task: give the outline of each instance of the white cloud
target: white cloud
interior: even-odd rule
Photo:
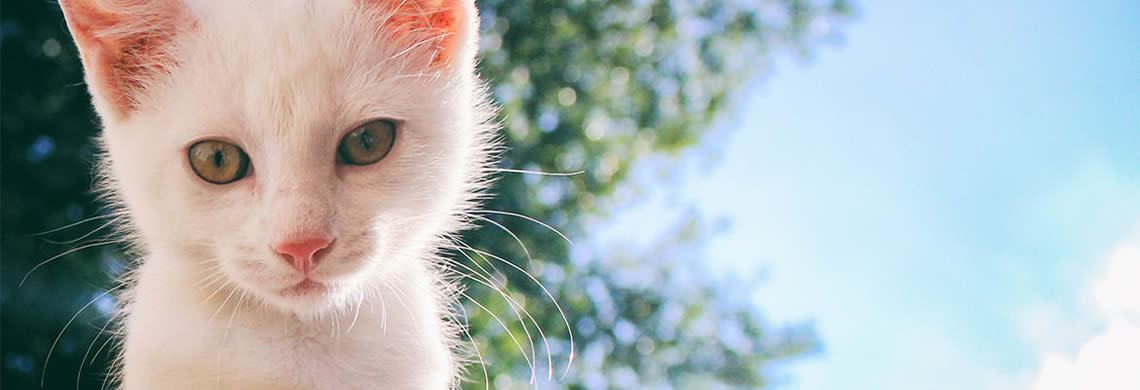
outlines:
[[[1093,291],[1094,296],[1101,309],[1105,311],[1110,317],[1122,316],[1126,317],[1140,315],[1140,246],[1123,246],[1114,252],[1107,262],[1105,276],[1098,281]]]
[[[1104,275],[1091,285],[1091,292],[1108,325],[1103,331],[1084,342],[1075,355],[1060,353],[1047,353],[1043,356],[1039,375],[1032,390],[1078,390],[1087,389],[1110,390],[1140,390],[1140,320],[1140,264],[1140,239],[1119,246],[1105,262]]]
[[[1103,320],[1095,308],[1080,305],[1072,306],[1041,302],[1037,302],[1020,309],[1017,315],[1017,326],[1021,336],[1033,346],[1037,355],[1056,354],[1075,355],[1080,349],[1084,342],[1102,331],[1104,326]],[[1029,388],[1025,386],[1020,389]]]

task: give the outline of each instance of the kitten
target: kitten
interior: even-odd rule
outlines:
[[[127,389],[227,388],[240,389],[435,389],[457,386],[462,361],[449,311],[456,291],[445,279],[438,251],[451,247],[450,236],[468,225],[467,212],[476,206],[493,162],[494,111],[474,71],[478,18],[473,0],[336,0],[308,1],[60,0],[67,23],[79,49],[93,103],[102,121],[100,179],[103,196],[128,219],[121,227],[132,237],[138,263],[120,292],[125,339],[118,365],[120,386]]]

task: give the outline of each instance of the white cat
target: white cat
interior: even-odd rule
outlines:
[[[466,213],[475,207],[493,162],[494,111],[474,71],[478,17],[472,0],[60,0],[68,25],[80,50],[93,103],[102,120],[100,184],[106,199],[128,217],[124,226],[137,250],[137,267],[121,292],[125,338],[119,364],[119,386],[128,389],[439,389],[457,385],[462,363],[454,327],[447,320],[455,292],[443,276],[437,251],[450,247],[449,236],[468,225]]]

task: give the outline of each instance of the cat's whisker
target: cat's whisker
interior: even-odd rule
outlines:
[[[517,265],[509,261],[491,253],[470,247],[464,244],[462,247],[486,257],[493,258],[510,266],[519,271],[537,285],[550,300],[560,314],[567,329],[570,346],[570,351],[566,368],[564,371],[560,380],[565,378],[569,371],[571,365],[575,356],[575,345],[573,331],[568,319],[563,309],[554,296],[544,284],[531,274]]]
[[[224,278],[221,279],[224,281],[222,284],[218,285],[216,289],[203,300],[200,305],[204,305],[208,302],[217,294],[225,288],[230,286],[230,282]],[[232,289],[231,293],[232,295],[232,291],[237,291]]]
[[[203,271],[213,269],[221,266],[220,262],[218,262],[219,258],[208,258],[200,260],[195,263],[198,266],[207,266],[207,268],[199,269],[199,271]]]
[[[543,330],[526,307],[513,298],[503,290],[493,285],[490,280],[485,277],[486,281],[476,278],[469,274],[457,272],[461,277],[474,281],[491,289],[498,293],[508,304],[512,309],[523,328],[530,342],[531,354],[531,359],[537,361],[537,355],[535,346],[533,342],[532,336],[525,321],[522,317],[523,314],[528,318],[530,322],[537,330],[547,352],[548,358],[548,373],[553,372],[553,359],[548,340]],[[537,373],[532,368],[530,383],[536,385]],[[459,263],[455,263],[465,268],[471,272],[476,272],[472,269]]]
[[[452,249],[458,252],[467,258],[489,278],[497,280],[493,275],[506,275],[493,263],[488,261],[484,262],[493,269],[494,273],[484,268],[482,264],[474,259],[457,246],[464,245],[460,239],[448,237],[447,240]],[[505,278],[502,281],[505,288],[509,283],[509,279]]]
[[[570,245],[574,245],[572,241],[567,236],[557,229],[544,222],[526,215],[512,212],[498,210],[484,209],[471,211],[472,214],[480,214],[484,213],[504,215],[511,216],[524,219],[537,224],[555,233]]]
[[[209,275],[202,279],[199,283],[198,290],[202,291],[214,286],[225,279],[224,275],[220,272],[216,272],[210,275]]]
[[[553,380],[553,354],[544,331],[526,308],[512,299],[508,294],[493,286],[487,286],[494,289],[504,298],[510,303],[514,304],[520,307],[538,331],[542,340],[547,353],[548,367],[548,380]],[[461,241],[452,237],[445,237],[451,244],[452,248],[459,252],[487,275],[486,279],[490,282],[491,273],[484,268],[481,264],[463,250],[455,245]],[[492,262],[486,261],[497,273],[502,274],[502,271],[497,268]],[[532,341],[532,359],[537,358]],[[535,383],[535,377],[536,373],[532,370],[532,374],[531,383]],[[524,330],[527,329],[524,321],[519,317],[519,322],[523,322]],[[484,217],[473,215],[471,216],[490,221]],[[528,260],[532,265],[534,260],[528,257]],[[523,246],[525,251],[525,246],[519,239],[519,244]],[[457,265],[463,266],[463,264],[456,262]],[[505,279],[504,284],[510,280]],[[531,337],[528,331],[528,339]],[[469,267],[463,267],[471,270]]]
[[[118,288],[111,288],[97,295],[79,309],[66,323],[63,329],[58,333],[50,347],[48,352],[45,358],[44,365],[41,376],[40,387],[42,388],[46,380],[46,374],[55,348],[66,331],[79,315],[89,307],[100,299],[107,296]]]
[[[35,233],[30,234],[25,237],[34,237],[49,234],[74,227],[89,222],[101,219],[112,218],[116,217],[118,215],[110,214],[105,214],[101,215],[97,215],[90,217],[55,228],[46,231]]]
[[[383,293],[378,286],[370,286],[371,290],[377,297],[380,301],[380,307],[381,315],[380,319],[381,323],[381,329],[386,335],[387,327],[388,314],[387,311],[386,302],[383,296]]]
[[[526,309],[525,306],[521,305],[502,289],[494,285],[494,281],[487,275],[480,274],[470,267],[460,262],[452,262],[452,264],[462,267],[471,274],[454,271],[462,277],[481,284],[498,293],[509,305],[519,322],[522,326],[530,345],[531,355],[531,360],[537,362],[537,354],[533,339],[526,322],[523,318],[520,310],[527,315],[538,330],[545,343],[547,341],[541,328]],[[454,248],[458,251],[478,266],[478,262],[461,250]],[[536,377],[536,373],[532,368],[531,377],[531,384],[535,383]]]
[[[554,371],[553,364],[553,352],[550,346],[549,341],[544,331],[524,305],[519,303],[507,294],[492,286],[487,286],[496,290],[511,304],[519,307],[538,331],[547,353],[548,368],[547,366],[548,380],[552,380]],[[458,251],[478,267],[486,272],[475,259],[462,250],[454,246],[452,247]],[[532,357],[536,359],[534,348],[532,343]],[[456,264],[468,269],[471,269],[457,262]],[[532,381],[534,380],[536,373],[532,372]],[[488,264],[493,266],[493,263],[487,261]],[[520,322],[524,321],[520,318]],[[491,280],[487,279],[488,283]]]
[[[219,257],[211,257],[199,259],[195,261],[196,265],[205,265],[205,263],[212,263],[210,262],[217,263],[221,258]],[[190,243],[195,244],[201,244],[209,246],[213,246],[218,244],[208,241],[205,239],[194,239],[194,241],[190,241]]]
[[[216,310],[202,330],[202,334],[198,337],[200,338],[209,330],[213,322],[217,316],[222,310],[237,291],[237,289],[231,289],[230,293],[228,294],[226,298],[222,303]]]
[[[202,270],[203,273],[208,272],[208,274],[199,280],[198,285],[199,290],[203,290],[211,286],[220,281],[225,280],[225,275],[221,268],[221,264],[216,264],[214,265]]]
[[[116,337],[122,336],[121,332],[113,332],[101,345],[94,353],[91,357],[91,360],[86,363],[89,365],[94,364],[95,360],[110,343],[116,340]]]
[[[123,239],[117,239],[110,239],[93,242],[65,251],[39,263],[28,271],[18,283],[17,288],[21,287],[26,281],[31,274],[43,266],[57,259],[84,249],[124,242]]]
[[[528,174],[544,176],[566,177],[580,175],[585,173],[585,170],[581,170],[570,172],[550,172],[531,170],[504,168],[489,168],[489,171],[494,172],[507,173]]]
[[[247,294],[247,290],[243,290],[237,302],[235,303],[234,308],[228,321],[227,322],[223,336],[223,345],[225,345],[228,340],[228,335],[231,328],[234,320],[239,309]]]
[[[355,313],[349,327],[345,332],[346,335],[350,333],[355,326],[359,316],[362,307],[364,302],[364,298],[363,293],[359,296],[355,305],[356,309],[355,308]]]
[[[114,317],[108,319],[93,338],[86,350],[80,361],[80,364],[76,376],[76,389],[80,389],[80,381],[88,358],[93,348],[100,338],[104,333],[109,325],[114,321]]]
[[[224,273],[220,271],[215,271],[200,280],[198,284],[198,290],[204,290],[208,288],[221,281],[225,280]]]
[[[118,377],[118,375],[113,374],[109,374],[104,377],[104,378],[101,384],[100,389],[101,390],[103,390],[107,388],[108,384],[110,384],[110,379],[113,377]],[[121,360],[121,357],[117,359]],[[104,347],[106,344],[105,342]]]
[[[106,341],[104,341],[91,357],[89,364],[94,364],[96,358],[114,341],[123,335],[117,334],[112,334],[111,336],[107,337]],[[103,383],[99,389],[105,388],[108,380],[112,377],[117,376],[114,371],[103,373],[104,377]],[[111,370],[116,370],[116,368],[112,367]]]
[[[464,297],[469,301],[477,306],[489,315],[504,329],[509,337],[519,350],[531,371],[533,372],[535,369],[533,362],[528,357],[522,344],[518,339],[513,330],[497,315],[491,310],[464,292],[460,291],[457,295]]]
[[[332,325],[330,328],[330,338],[335,339],[339,337],[340,331],[340,323],[339,319],[341,314],[337,311],[330,315],[330,321]]]
[[[489,277],[496,279],[492,275],[506,275],[495,264],[489,261],[485,261],[486,265],[491,267],[495,271],[493,273],[484,268],[482,264],[469,256],[462,250],[457,247],[461,242],[460,238],[446,237],[447,240],[452,248],[462,254],[466,257]],[[505,288],[510,282],[508,278],[503,278],[502,282]]]
[[[521,239],[513,232],[509,229],[503,225],[489,218],[484,217],[476,214],[470,214],[470,216],[474,217],[492,224],[498,227],[509,235],[519,244],[528,260],[528,265],[533,266],[533,259],[529,250]]]
[[[246,295],[246,291],[244,289],[235,304],[229,320],[228,320],[223,332],[222,343],[221,342],[222,347],[218,349],[218,371],[217,369],[219,389],[223,383],[223,377],[225,370],[222,369],[225,355],[225,347],[228,343],[228,336],[234,320],[240,306]],[[219,308],[219,311],[223,308],[237,289],[235,289],[222,304]],[[215,312],[214,316],[216,317],[218,312]],[[212,317],[210,321],[212,323],[214,318]],[[208,323],[206,328],[210,328]]]
[[[484,360],[482,354],[479,349],[478,344],[470,332],[470,324],[469,315],[466,309],[461,303],[457,305],[461,311],[463,316],[464,322],[463,332],[470,341],[477,358],[483,374],[485,387],[485,390],[490,390],[490,385],[489,374]]]
[[[57,241],[45,238],[43,240],[49,243],[57,245],[69,245],[81,241],[110,226],[114,225],[117,221],[112,220],[105,223],[93,229],[89,232],[78,237],[73,239],[62,241]]]

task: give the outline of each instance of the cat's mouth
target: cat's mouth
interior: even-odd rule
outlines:
[[[323,295],[329,293],[329,287],[327,284],[319,282],[307,278],[289,287],[285,288],[280,291],[281,295],[288,297],[294,297],[316,295]]]

